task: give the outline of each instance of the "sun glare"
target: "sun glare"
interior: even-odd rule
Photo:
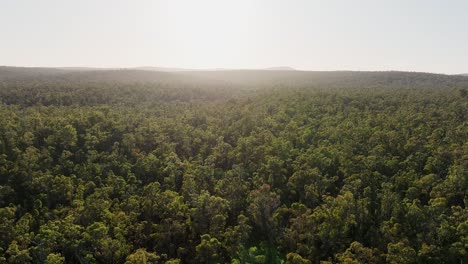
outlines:
[[[241,61],[239,57],[248,58],[249,52],[249,46],[253,45],[249,42],[250,36],[249,25],[255,14],[255,5],[247,1],[231,2],[207,0],[201,1],[171,1],[166,3],[164,7],[164,24],[160,25],[169,37],[168,44],[172,45],[172,49],[177,50],[177,56],[184,57],[187,67],[206,67],[210,68],[218,65],[237,66]],[[190,65],[196,61],[198,65]]]

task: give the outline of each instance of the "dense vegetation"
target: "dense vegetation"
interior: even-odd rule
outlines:
[[[308,263],[466,263],[468,259],[468,179],[467,77],[395,72],[243,72],[156,73],[139,71],[65,71],[61,70],[0,68],[0,263]]]

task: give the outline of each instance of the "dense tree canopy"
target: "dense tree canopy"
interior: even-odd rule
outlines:
[[[126,71],[64,73],[57,71],[38,72],[7,68],[0,71],[0,263],[319,263],[468,263],[468,175],[467,78],[415,73],[292,73],[236,72],[167,74]]]

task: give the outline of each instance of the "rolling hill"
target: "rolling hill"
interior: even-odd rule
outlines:
[[[308,87],[322,85],[330,87],[368,87],[383,86],[390,87],[396,85],[406,87],[436,87],[445,88],[455,86],[468,86],[467,78],[457,75],[449,75],[413,72],[379,71],[374,72],[356,71],[296,71],[291,68],[278,67],[267,70],[206,70],[202,71],[185,69],[163,68],[154,68],[122,69],[68,68],[36,68],[8,67],[2,66],[0,70],[0,82],[38,80],[51,82],[56,81],[103,82],[127,83],[131,82],[146,83],[186,83],[240,86],[255,88],[269,86]]]

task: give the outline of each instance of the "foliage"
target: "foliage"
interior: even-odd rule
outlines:
[[[467,261],[468,225],[467,193],[468,187],[467,162],[468,156],[467,97],[468,78],[414,73],[281,73],[277,76],[250,72],[192,73],[173,75],[120,71],[99,73],[19,72],[10,69],[9,78],[0,77],[0,255],[0,262],[13,263],[320,263],[463,263]],[[217,80],[212,82],[202,78],[208,76]]]

